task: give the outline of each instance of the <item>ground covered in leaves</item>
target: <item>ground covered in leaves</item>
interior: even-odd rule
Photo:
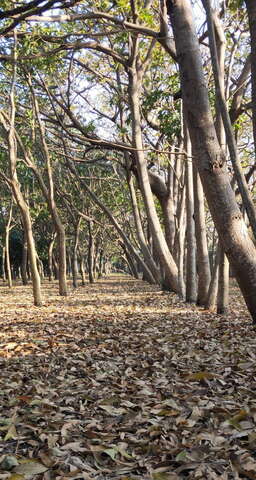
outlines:
[[[80,287],[67,298],[57,297],[57,284],[44,283],[44,308],[32,307],[31,287],[16,286],[11,292],[3,284],[0,288],[0,479],[20,480],[27,479],[54,480],[78,479],[93,480],[118,479],[122,480],[235,479],[256,479],[256,385],[255,370],[256,342],[255,333],[237,290],[234,288],[230,314],[224,318],[181,302],[171,294],[163,293],[156,287],[134,280],[127,276],[112,276],[94,285]]]

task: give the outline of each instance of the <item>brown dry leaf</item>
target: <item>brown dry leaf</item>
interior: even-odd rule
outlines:
[[[236,287],[233,287],[230,315],[222,317],[183,303],[174,295],[161,292],[158,287],[134,280],[127,276],[112,276],[95,284],[77,288],[68,298],[59,298],[57,283],[44,281],[45,308],[31,307],[30,287],[16,286],[11,293],[6,289],[0,306],[1,340],[0,369],[0,480],[26,480],[26,473],[18,473],[13,469],[25,467],[22,458],[44,470],[38,474],[39,480],[66,479],[105,480],[234,480],[241,477],[255,479],[254,453],[256,446],[256,382],[255,378],[256,344],[255,334]],[[8,455],[17,458],[19,464],[6,470],[2,460]]]

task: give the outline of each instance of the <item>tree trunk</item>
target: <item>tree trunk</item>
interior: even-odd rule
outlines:
[[[78,287],[78,255],[79,241],[79,237],[81,221],[81,217],[80,217],[77,222],[75,230],[75,240],[73,250],[72,267],[73,287],[76,288]]]
[[[220,247],[219,273],[218,280],[218,284],[217,307],[217,314],[225,314],[228,312],[229,302],[229,263],[227,258],[222,247]]]
[[[181,79],[182,96],[188,115],[188,122],[193,146],[193,150],[209,207],[220,239],[234,272],[254,322],[256,322],[256,251],[235,199],[235,195],[232,189],[226,167],[226,160],[220,148],[215,131],[208,95],[208,88],[205,82],[198,40],[196,35],[192,18],[191,6],[189,0],[168,0],[169,13],[174,33]]]
[[[156,209],[150,185],[146,159],[144,153],[143,148],[141,126],[140,105],[139,103],[141,84],[140,74],[142,74],[142,69],[137,64],[138,58],[135,53],[135,58],[133,58],[132,66],[129,67],[129,98],[131,111],[133,146],[137,149],[135,154],[140,186],[147,214],[148,221],[150,224],[151,231],[157,250],[159,256],[159,260],[165,275],[165,286],[176,293],[180,293],[179,283],[178,270],[167,244]]]
[[[23,226],[23,240],[22,253],[21,272],[22,283],[23,285],[27,285],[28,283],[27,268],[28,258],[28,244],[26,236],[26,233]]]
[[[197,169],[195,165],[193,165],[193,173],[194,195],[194,211],[195,229],[197,253],[196,255],[197,263],[198,283],[198,287],[197,304],[200,306],[204,306],[206,301],[211,277],[209,257],[207,242],[206,231],[205,216],[204,195],[202,185]]]
[[[12,204],[9,211],[8,221],[5,227],[5,256],[6,270],[8,286],[10,288],[12,288],[12,276],[10,258],[10,247],[9,243],[12,218]]]
[[[90,283],[94,283],[95,280],[94,275],[93,269],[94,257],[95,245],[94,238],[91,231],[91,223],[89,220],[88,225],[88,234],[89,238],[88,243],[88,269],[89,281]]]
[[[240,163],[234,134],[233,133],[232,127],[224,95],[224,58],[222,59],[223,65],[221,65],[219,57],[220,49],[218,53],[215,38],[212,10],[210,4],[210,0],[202,0],[206,11],[208,30],[208,34],[215,85],[216,96],[218,105],[218,112],[222,120],[226,136],[226,139],[235,176],[243,202],[243,204],[246,210],[255,239],[256,239],[256,212],[248,187],[242,167]],[[215,24],[217,23],[218,29],[218,33],[220,33],[217,38],[223,38],[223,34],[219,20],[217,21],[215,15]],[[221,142],[220,145],[222,147]]]
[[[14,197],[21,212],[23,223],[24,228],[28,244],[28,251],[30,267],[33,288],[34,302],[36,306],[42,306],[41,290],[41,286],[40,277],[37,266],[37,254],[34,241],[32,230],[32,224],[28,207],[22,196],[18,183],[14,180],[12,180],[11,185]]]
[[[256,4],[255,0],[245,0],[245,4],[246,4],[249,22],[250,35],[251,47],[251,81],[252,103],[252,114],[253,132],[255,155],[256,157]]]
[[[120,237],[123,241],[126,247],[129,251],[129,255],[133,257],[141,266],[142,269],[147,271],[147,277],[150,281],[150,283],[155,283],[154,277],[152,276],[151,272],[148,268],[144,261],[137,252],[127,236],[124,232],[122,228],[117,221],[108,207],[105,206],[89,187],[84,180],[80,178],[76,170],[72,164],[69,161],[68,166],[70,170],[78,179],[85,190],[93,200],[107,216],[111,222],[114,226]]]
[[[84,263],[84,259],[82,255],[80,255],[80,271],[82,282],[82,286],[85,286],[86,282],[85,267]]]
[[[194,209],[193,175],[191,141],[190,141],[188,129],[185,120],[184,123],[184,148],[187,153],[187,157],[185,160],[185,174],[186,196],[186,211],[187,219],[186,240],[187,244],[186,263],[186,301],[193,303],[197,301],[197,283],[196,260],[196,243],[195,232]]]
[[[205,309],[212,311],[215,309],[216,305],[217,296],[218,290],[219,267],[220,259],[220,254],[221,248],[219,242],[217,248],[214,265],[211,280],[209,287],[207,298],[205,305]]]
[[[54,244],[56,236],[56,233],[54,233],[52,237],[48,246],[48,269],[49,281],[51,282],[53,279],[53,252]]]
[[[5,263],[6,253],[6,249],[4,246],[2,249],[2,274],[3,282],[7,281],[6,280],[6,270]]]
[[[150,251],[147,245],[145,236],[143,230],[140,217],[137,201],[136,194],[134,187],[132,176],[130,174],[127,178],[131,199],[137,236],[139,243],[144,259],[154,278],[156,283],[161,283],[160,273],[153,259]]]

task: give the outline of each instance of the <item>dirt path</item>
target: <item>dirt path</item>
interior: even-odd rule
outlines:
[[[21,480],[28,478],[105,480],[110,479],[130,480],[223,479],[256,478],[256,386],[255,367],[256,343],[255,332],[237,292],[233,292],[231,312],[225,319],[179,302],[176,296],[160,292],[157,288],[124,276],[113,276],[96,284],[81,287],[66,299],[57,296],[57,286],[46,283],[44,287],[45,306],[39,309],[32,306],[30,287],[17,286],[11,293],[6,287],[0,286],[1,303],[0,310],[0,463],[0,479]]]

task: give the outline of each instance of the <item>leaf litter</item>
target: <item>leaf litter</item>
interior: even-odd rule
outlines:
[[[31,479],[56,480],[78,479],[93,480],[117,479],[124,480],[235,479],[256,479],[256,374],[255,367],[256,345],[255,332],[237,289],[233,289],[230,313],[223,317],[183,303],[174,295],[161,292],[157,287],[119,275],[73,290],[67,298],[57,297],[57,285],[44,282],[44,308],[32,307],[29,287],[19,286],[10,291],[4,286],[0,287],[2,302],[0,309],[0,479],[21,480]]]

